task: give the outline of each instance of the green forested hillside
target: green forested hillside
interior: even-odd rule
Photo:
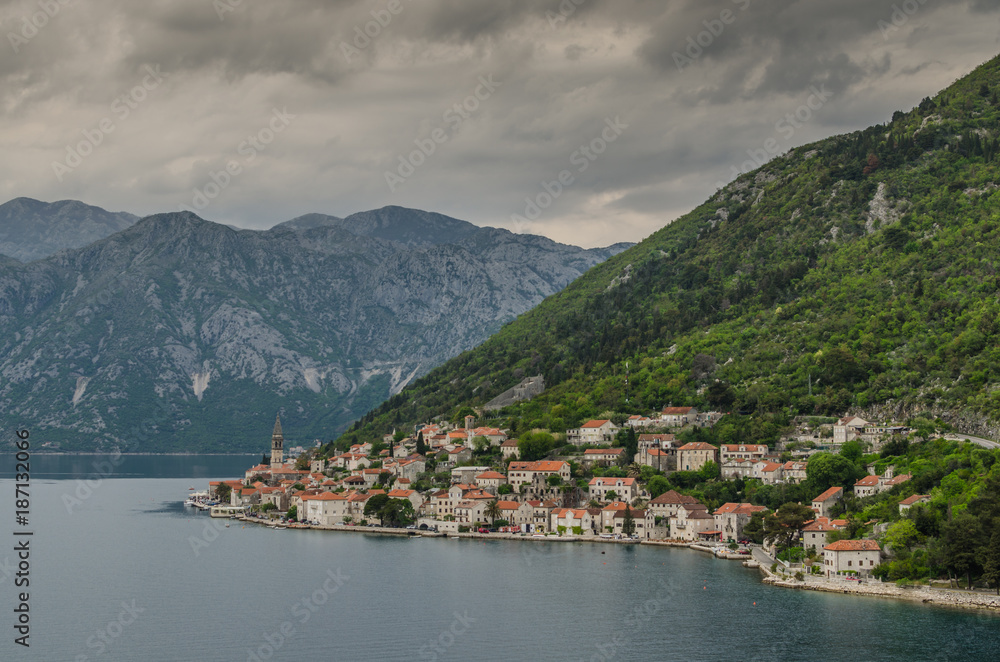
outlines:
[[[605,412],[646,412],[670,403],[747,412],[779,419],[795,413],[834,414],[887,402],[915,411],[974,413],[989,421],[1000,417],[1000,393],[997,389],[1000,233],[1000,59],[995,59],[909,112],[897,112],[886,124],[798,148],[731,183],[704,204],[631,249],[592,269],[567,289],[511,323],[483,345],[448,362],[361,419],[342,441],[367,438],[464,407],[481,405],[526,375],[544,374],[548,389],[541,397],[503,412],[515,433],[540,426],[558,432]]]

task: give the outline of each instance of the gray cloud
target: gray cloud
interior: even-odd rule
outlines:
[[[40,7],[34,0],[0,0],[0,115],[0,199],[27,195],[49,200],[71,198],[141,214],[191,207],[204,192],[216,193],[197,211],[206,218],[248,227],[266,227],[310,210],[340,215],[390,204],[408,205],[588,246],[644,237],[702,201],[770,137],[783,149],[888,119],[893,111],[910,107],[997,53],[1000,0],[923,4],[898,25],[892,23],[895,0],[686,0],[668,3],[637,0],[449,0],[402,0],[391,15],[388,0],[310,0],[231,3],[220,16],[211,0],[79,0],[64,7],[28,40],[10,40]],[[805,102],[814,84],[830,91],[830,99],[790,138],[776,131],[777,122]],[[573,179],[540,216],[523,225],[513,219],[565,170]],[[385,178],[436,132],[446,138],[392,191]],[[606,120],[617,117],[629,127],[581,170],[580,151],[600,138]],[[68,173],[55,171],[88,136],[101,138]],[[704,45],[688,65],[678,70],[675,56],[700,37]],[[486,98],[475,99],[482,76],[500,83]],[[269,127],[276,111],[293,117],[275,133]],[[147,90],[149,66],[163,72],[163,80]],[[97,133],[103,119],[113,123],[113,132]],[[724,9],[732,20],[718,30]]]

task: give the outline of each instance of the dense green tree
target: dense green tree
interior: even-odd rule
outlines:
[[[634,460],[635,455],[638,453],[638,440],[634,427],[627,426],[618,432],[616,439],[616,443],[622,446],[624,450],[622,461],[623,465],[631,464]]]
[[[864,450],[860,442],[856,440],[852,440],[843,444],[838,454],[856,465],[860,462],[864,454]]]
[[[647,482],[647,490],[653,499],[668,491],[672,488],[667,478],[663,476],[654,476]]]
[[[749,521],[744,528],[744,533],[749,539],[758,544],[762,544],[766,536],[765,518],[768,516],[768,513],[762,512],[752,513]]]
[[[983,577],[986,581],[995,587],[999,596],[1000,594],[1000,529],[995,529],[991,535],[989,543],[985,549],[982,556],[982,565],[984,570]]]
[[[982,543],[982,531],[979,519],[968,513],[963,512],[957,515],[943,526],[943,543],[944,565],[957,575],[966,575],[968,588],[972,588],[972,574],[978,570],[977,553]]]
[[[420,455],[424,455],[427,453],[427,449],[422,430],[417,435],[415,452]]]
[[[636,528],[633,515],[632,514],[630,506],[626,504],[623,518],[622,529],[623,535],[631,537],[635,532]]]
[[[765,538],[774,542],[779,551],[790,548],[794,540],[805,524],[815,518],[815,512],[807,506],[797,503],[789,502],[784,504],[774,513],[766,516],[763,521]]]
[[[494,499],[488,503],[484,511],[484,516],[492,522],[492,526],[496,527],[496,522],[502,515],[502,511],[499,506],[498,499]]]
[[[834,486],[850,487],[863,475],[863,471],[856,464],[846,457],[827,453],[817,453],[810,457],[806,468],[807,478],[812,489],[818,494]]]
[[[286,518],[290,521],[297,521],[297,505],[291,505],[286,513]]]
[[[537,432],[522,435],[518,443],[519,457],[521,461],[535,461],[543,459],[554,447],[555,442],[553,436],[544,432]]]
[[[896,522],[889,527],[884,536],[884,542],[890,546],[894,553],[899,554],[904,554],[909,551],[912,546],[920,541],[922,537],[913,521],[909,519],[904,519]]]
[[[221,502],[229,502],[231,497],[232,488],[227,484],[223,482],[220,482],[216,489],[216,498]]]

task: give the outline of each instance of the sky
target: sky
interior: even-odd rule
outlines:
[[[586,247],[640,240],[702,203],[724,182],[793,147],[888,120],[895,110],[908,110],[1000,51],[1000,0],[142,0],[0,0],[0,202],[23,195],[48,201],[76,199],[112,210],[144,215],[188,209],[210,220],[258,230],[312,211],[339,216],[390,205],[412,207]]]

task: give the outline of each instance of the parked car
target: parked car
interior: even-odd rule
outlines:
[[[490,529],[486,528],[480,528],[479,527],[478,532],[482,534],[489,533],[491,532]]]

